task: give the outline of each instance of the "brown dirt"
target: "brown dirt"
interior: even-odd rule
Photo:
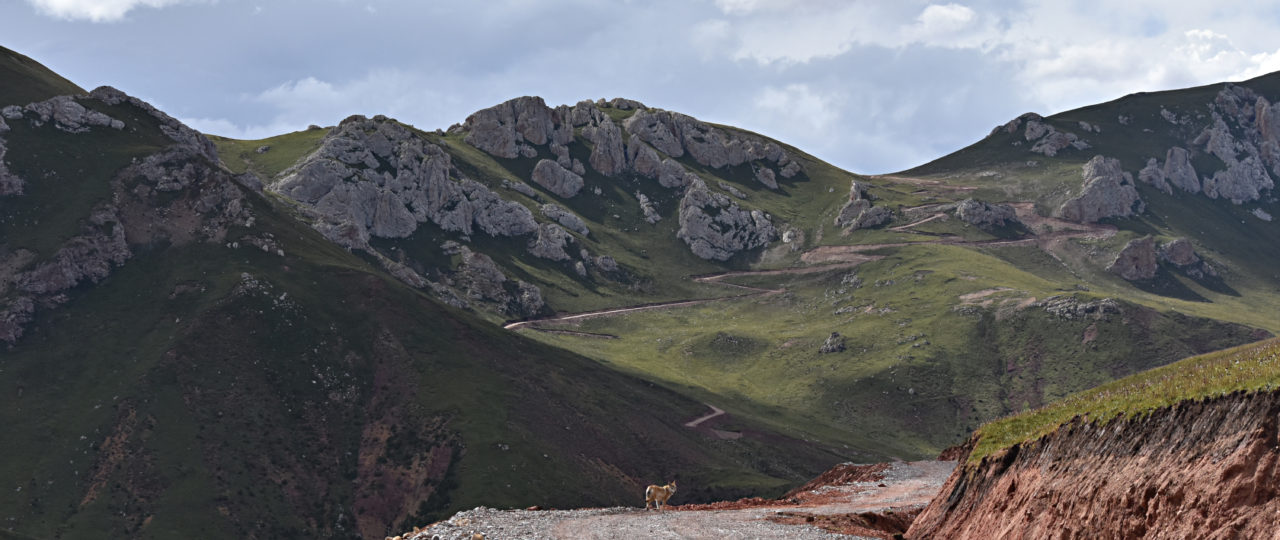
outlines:
[[[987,457],[978,465],[957,468],[929,507],[913,523],[906,538],[1060,538],[1064,539],[1199,538],[1280,538],[1276,525],[1280,509],[1280,441],[1277,437],[1280,408],[1280,390],[1253,394],[1236,393],[1216,399],[1184,402],[1139,419],[1119,420],[1107,425],[1075,421],[1037,441],[1012,447],[1000,455]]]
[[[793,497],[817,490],[822,487],[844,485],[859,482],[879,482],[884,480],[884,471],[889,468],[890,463],[884,463],[865,465],[860,465],[849,463],[845,463],[836,466],[803,485],[787,493],[784,497]]]

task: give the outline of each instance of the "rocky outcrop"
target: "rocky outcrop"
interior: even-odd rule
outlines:
[[[645,221],[650,224],[656,224],[662,219],[657,209],[656,204],[645,195],[637,191],[635,194],[644,217]]]
[[[1218,272],[1195,252],[1193,244],[1185,238],[1179,238],[1160,246],[1157,253],[1160,261],[1170,264],[1194,279],[1203,279],[1207,277],[1216,277]]]
[[[845,339],[837,332],[832,332],[826,339],[823,344],[819,349],[819,353],[825,354],[842,352],[846,350]]]
[[[682,188],[690,184],[699,177],[696,174],[689,172],[678,162],[670,158],[662,160],[658,169],[657,176],[660,185],[669,188]]]
[[[984,229],[991,229],[1019,223],[1014,208],[1008,205],[987,203],[970,198],[962,201],[956,205],[956,215],[960,220]]]
[[[1139,214],[1144,211],[1145,206],[1137,191],[1130,174],[1122,170],[1118,159],[1096,156],[1082,167],[1083,186],[1079,195],[1064,202],[1055,213],[1060,218],[1081,223],[1093,223],[1108,217],[1126,217]]]
[[[679,229],[676,236],[687,243],[694,254],[704,259],[724,261],[741,251],[762,247],[777,238],[777,233],[768,215],[759,210],[748,210],[741,208],[727,196],[710,191],[702,180],[695,178],[686,190],[679,207]]]
[[[1143,169],[1141,169],[1138,175],[1139,181],[1146,183],[1168,194],[1173,195],[1173,190],[1169,183],[1165,180],[1163,170],[1160,166],[1159,161],[1155,158],[1149,158]]]
[[[503,199],[482,184],[468,179],[459,179],[448,154],[439,147],[426,141],[395,121],[380,117],[352,116],[328,133],[317,150],[283,173],[270,189],[314,209],[315,226],[329,238],[347,247],[364,248],[370,236],[398,238],[413,234],[419,223],[430,222],[447,231],[455,231],[469,237],[477,228],[492,236],[522,236],[535,231],[537,224],[531,212],[520,204]]]
[[[1043,117],[1035,113],[1026,113],[993,130],[992,134],[1003,131],[1012,135],[1022,129],[1023,135],[1023,140],[1030,145],[1030,151],[1050,157],[1056,156],[1058,152],[1068,148],[1082,150],[1090,148],[1088,143],[1073,133],[1058,130],[1051,125],[1045,122]],[[1015,146],[1023,145],[1023,141],[1013,141]]]
[[[566,125],[540,97],[524,96],[474,113],[465,120],[463,127],[468,132],[465,138],[466,142],[492,155],[510,159],[520,157],[520,144],[544,145],[550,140],[562,145],[571,141],[573,136],[572,127]]]
[[[755,170],[754,176],[756,180],[770,189],[776,190],[778,189],[778,185],[776,181],[776,176],[773,170],[766,167],[761,167]]]
[[[1199,193],[1201,189],[1200,180],[1190,161],[1190,155],[1188,151],[1180,147],[1171,147],[1166,154],[1166,159],[1162,170],[1163,174],[1163,179],[1167,181],[1173,186],[1192,193]]]
[[[541,186],[562,198],[571,198],[578,194],[584,185],[584,181],[581,176],[564,168],[556,162],[544,159],[539,161],[532,170],[531,181]]]
[[[625,170],[627,164],[624,150],[621,130],[609,118],[605,117],[596,123],[582,129],[582,136],[591,143],[592,149],[589,159],[592,168],[606,176],[616,176]]]
[[[158,121],[160,130],[177,144],[190,149],[211,163],[218,163],[219,159],[215,145],[207,137],[154,107],[148,103],[109,86],[101,86],[90,92],[89,96],[108,105],[117,105],[126,103],[142,110],[150,116]]]
[[[223,243],[230,226],[251,227],[253,221],[242,192],[254,184],[249,177],[235,178],[208,158],[209,141],[146,103],[113,90],[100,88],[81,100],[96,100],[112,105],[127,104],[157,118],[161,129],[173,142],[156,153],[145,156],[102,181],[110,184],[111,196],[95,206],[82,221],[81,230],[49,253],[20,252],[7,256],[6,264],[0,266],[0,294],[11,288],[12,292],[0,307],[0,340],[13,344],[39,309],[46,309],[69,301],[66,292],[85,283],[99,283],[132,257],[135,247],[159,244],[182,245],[194,242]],[[91,126],[118,129],[109,118],[64,95],[20,110],[6,109],[6,115],[29,119],[34,127],[74,134],[86,133]],[[45,132],[42,136],[76,136]]]
[[[837,214],[834,222],[836,226],[850,231],[878,226],[888,222],[892,217],[892,211],[882,206],[873,206],[870,196],[865,185],[857,181],[852,181],[850,190],[849,199]]]
[[[585,223],[578,216],[555,204],[544,204],[540,208],[543,215],[552,220],[569,230],[576,232],[584,236],[588,236],[590,231]]]
[[[21,195],[24,191],[25,182],[18,176],[10,172],[6,163],[5,158],[7,151],[7,147],[4,138],[0,135],[0,196]]]
[[[556,224],[544,223],[538,226],[536,233],[530,240],[528,244],[528,251],[535,256],[555,261],[565,261],[571,258],[566,249],[569,245],[575,241],[571,235],[562,227]]]
[[[1275,488],[1280,472],[1276,419],[1280,411],[1280,392],[1236,393],[1220,397],[1185,401],[1144,414],[1114,419],[1075,419],[1035,441],[1019,444],[969,465],[962,461],[927,508],[913,522],[905,538],[1267,538],[1274,535],[1274,516],[1280,512],[1280,492]]]
[[[1215,97],[1214,102],[1209,105],[1212,122],[1192,141],[1192,145],[1200,147],[1220,160],[1225,168],[1216,171],[1211,175],[1205,175],[1201,186],[1206,197],[1227,199],[1237,204],[1260,199],[1263,192],[1275,188],[1272,173],[1280,174],[1280,135],[1277,120],[1278,114],[1267,100],[1247,88],[1228,84]]]
[[[529,317],[542,313],[546,308],[539,289],[535,286],[526,282],[507,278],[493,260],[483,253],[477,253],[464,246],[455,246],[451,251],[456,251],[461,260],[459,266],[448,278],[449,284],[457,288],[463,293],[463,297],[472,302],[482,302],[496,305],[499,311],[508,316],[519,318]]]
[[[22,118],[29,120],[32,125],[37,126],[52,122],[55,128],[70,133],[81,133],[88,132],[91,127],[107,127],[117,130],[124,129],[124,123],[105,114],[85,107],[76,101],[76,97],[63,95],[54,97],[44,101],[28,104],[17,114],[10,113],[15,119]]]
[[[669,156],[677,158],[687,154],[700,164],[713,168],[740,165],[747,162],[766,162],[781,167],[780,176],[790,178],[801,172],[802,168],[793,158],[776,143],[758,138],[717,128],[686,115],[655,109],[637,111],[624,122],[625,129],[634,136]],[[762,173],[757,169],[757,179],[768,186],[768,173]]]
[[[1132,281],[1150,279],[1154,277],[1158,269],[1156,248],[1154,237],[1146,236],[1138,239],[1132,240],[1125,245],[1112,263],[1107,267],[1108,271],[1116,274],[1127,280]]]

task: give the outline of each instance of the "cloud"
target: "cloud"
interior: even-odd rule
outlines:
[[[42,14],[58,18],[72,20],[89,20],[93,22],[111,22],[120,20],[130,11],[138,7],[160,8],[183,3],[190,3],[195,0],[26,0]]]

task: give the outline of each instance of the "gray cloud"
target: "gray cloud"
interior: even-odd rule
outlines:
[[[32,56],[87,88],[107,83],[151,100],[203,130],[240,137],[261,137],[317,124],[333,124],[350,114],[386,114],[426,129],[448,126],[476,110],[522,94],[541,95],[553,104],[620,95],[776,137],[843,167],[861,172],[886,172],[914,166],[975,141],[997,124],[1025,111],[1053,113],[1130,93],[1243,78],[1280,68],[1276,3],[1249,8],[1155,1],[1079,4],[1047,0],[883,3],[822,0],[744,0],[627,2],[498,0],[489,2],[172,0],[30,0],[0,7],[7,22],[5,45]]]

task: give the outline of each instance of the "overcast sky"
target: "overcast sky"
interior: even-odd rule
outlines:
[[[333,125],[349,114],[384,114],[425,129],[450,126],[474,111],[520,95],[541,95],[552,105],[618,95],[778,138],[846,169],[864,173],[890,172],[917,165],[969,144],[1012,117],[1028,111],[1050,114],[1138,92],[1249,78],[1280,68],[1280,2],[1180,2],[1167,0],[987,2],[868,2],[825,0],[489,0],[464,2],[388,0],[0,0],[0,44],[31,56],[87,89],[108,84],[145,99],[203,132],[242,138],[259,138],[316,125]]]

